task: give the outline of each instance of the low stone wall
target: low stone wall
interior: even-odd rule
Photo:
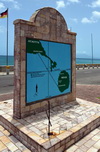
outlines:
[[[9,68],[9,71],[14,71],[14,66],[10,65],[12,66],[8,65],[10,66],[0,66],[0,72],[6,72],[6,69]]]
[[[99,68],[100,66],[100,64],[76,64],[76,69],[79,70],[79,68],[84,68],[82,69],[88,68],[88,69],[92,67],[92,68],[96,67]]]
[[[76,69],[83,68],[83,69],[88,68],[89,70],[90,67],[94,68],[95,67],[99,68],[100,66],[100,64],[76,64]],[[6,72],[6,66],[0,66],[0,72]],[[10,65],[12,66],[9,65],[10,67],[9,71],[14,71],[14,66]]]

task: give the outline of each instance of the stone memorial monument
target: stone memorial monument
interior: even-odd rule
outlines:
[[[16,137],[20,141],[29,149],[25,149],[33,152],[62,152],[74,149],[71,146],[81,139],[89,133],[96,128],[100,126],[100,109],[99,104],[94,103],[80,99],[76,99],[76,61],[75,63],[76,55],[76,33],[69,31],[65,21],[62,15],[56,10],[50,7],[46,7],[38,10],[33,14],[29,21],[19,19],[14,21],[15,27],[15,60],[14,83],[14,101],[12,104],[12,100],[2,101],[0,103],[0,123],[4,128],[0,127],[3,134],[2,139],[4,139],[5,135],[7,134],[9,138]],[[13,144],[12,142],[5,144],[5,140],[3,140],[1,140],[1,146],[4,145],[3,150],[9,149],[18,151],[18,146]],[[18,144],[21,149],[25,150],[23,145]]]
[[[74,102],[76,99],[76,75],[75,70],[76,62],[75,64],[76,54],[76,33],[69,31],[67,25],[63,16],[56,10],[50,7],[46,7],[38,10],[31,16],[29,22],[21,19],[14,20],[15,30],[14,54],[15,59],[14,84],[15,88],[14,89],[14,97],[13,116],[16,118],[23,118],[29,115],[34,114],[47,110],[48,106],[48,100],[51,108],[72,101]]]

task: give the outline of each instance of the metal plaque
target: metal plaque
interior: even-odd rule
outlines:
[[[69,93],[71,92],[71,44],[60,43],[48,41],[39,40],[35,39],[27,38],[26,41],[26,103],[33,103],[33,102],[42,100]]]

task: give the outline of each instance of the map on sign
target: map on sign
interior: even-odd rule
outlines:
[[[72,92],[71,91],[71,45],[69,44],[58,43],[54,42],[38,40],[34,39],[27,38],[26,41],[26,65],[26,102],[29,103],[30,103],[52,97],[68,93]]]

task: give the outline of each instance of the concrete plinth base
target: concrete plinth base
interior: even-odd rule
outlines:
[[[51,121],[52,125],[51,130],[55,134],[51,136],[48,136],[48,121],[47,117],[46,112],[44,112],[24,118],[25,119],[14,119],[13,116],[13,109],[12,100],[8,100],[4,102],[0,102],[0,124],[3,126],[12,134],[25,145],[32,151],[41,152],[61,152],[65,150],[73,144],[78,141],[94,129],[100,125],[100,105],[79,99],[76,100],[78,101],[70,103],[55,107],[55,108],[51,109]]]

